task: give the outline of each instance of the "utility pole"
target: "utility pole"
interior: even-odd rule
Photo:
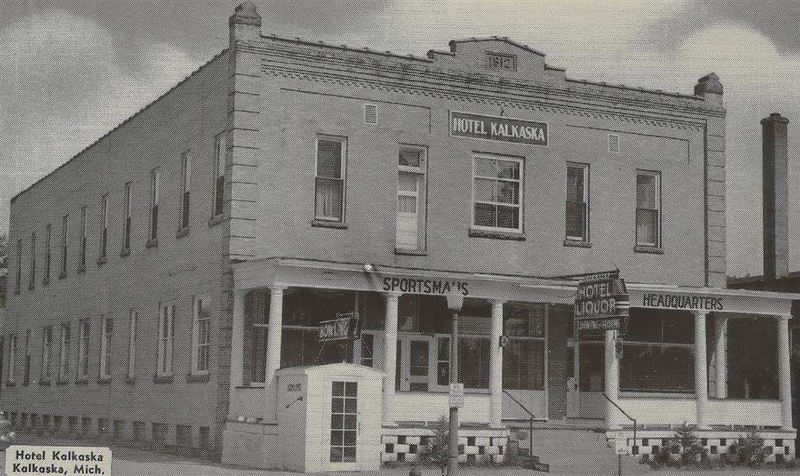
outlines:
[[[463,304],[464,295],[458,294],[448,294],[447,299],[448,309],[451,315],[450,357],[449,362],[449,382],[451,385],[451,394],[453,385],[458,383],[458,316]],[[447,476],[456,476],[458,469],[458,458],[459,454],[458,447],[458,430],[459,426],[458,413],[458,406],[456,406],[451,395],[450,399],[449,420],[449,454],[447,470]]]

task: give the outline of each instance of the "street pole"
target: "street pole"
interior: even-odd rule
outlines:
[[[449,362],[449,384],[455,384],[459,382],[458,375],[458,315],[463,304],[463,296],[459,294],[447,295],[448,309],[451,315],[450,357]],[[458,447],[458,430],[459,426],[458,413],[458,407],[452,405],[449,410],[449,454],[447,472],[447,476],[456,476],[458,469],[458,458],[459,454]]]

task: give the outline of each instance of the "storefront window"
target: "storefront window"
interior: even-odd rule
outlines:
[[[778,387],[778,342],[777,327],[772,320],[764,319],[738,318],[728,320],[728,397],[739,399],[777,399],[779,394]]]
[[[489,381],[489,339],[485,338],[462,338],[459,338],[459,380],[463,383],[465,388],[472,389],[488,389]]]

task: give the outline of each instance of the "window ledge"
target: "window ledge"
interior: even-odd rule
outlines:
[[[347,229],[348,227],[346,223],[342,222],[322,220],[316,219],[311,222],[312,227],[330,228],[337,229]]]
[[[485,230],[470,228],[469,233],[469,237],[498,239],[504,240],[525,241],[526,239],[524,233],[511,231],[497,231]]]
[[[135,378],[130,377],[126,377],[124,383],[128,385],[135,385]]]
[[[68,276],[67,275],[66,271],[59,273],[58,279],[64,279]],[[18,291],[17,294],[19,293]]]
[[[61,386],[68,385],[69,382],[65,380],[57,380],[56,383],[57,386]]]
[[[589,241],[574,240],[570,239],[565,239],[563,245],[566,246],[570,247],[591,248],[593,244]]]
[[[153,383],[159,384],[162,383],[173,383],[174,381],[174,376],[172,375],[163,376],[155,375],[153,378]]]
[[[224,220],[223,216],[222,214],[214,216],[210,219],[208,223],[209,227],[213,227],[223,222]]]
[[[124,248],[120,253],[120,257],[124,257],[122,258],[129,256],[131,252],[130,253],[130,248]]]
[[[99,267],[107,263],[107,257],[102,257],[98,259],[97,263],[98,267]]]
[[[208,382],[210,381],[210,377],[208,373],[204,373],[206,374],[188,374],[186,377],[186,382],[189,383],[204,382]]]
[[[81,273],[85,273],[86,269],[86,267],[85,265],[81,265],[77,268],[76,272],[80,274]]]
[[[189,233],[189,228],[188,226],[178,230],[176,233],[176,238],[180,238],[188,235]]]
[[[75,384],[78,385],[88,385],[88,380],[86,377],[82,377],[77,379],[76,378]]]
[[[97,381],[98,385],[107,385],[111,383],[111,377],[99,377]]]
[[[399,248],[395,248],[395,254],[401,255],[420,256],[427,256],[427,252],[423,250],[411,249]]]
[[[159,239],[155,238],[147,241],[146,246],[146,248],[150,248],[157,247],[158,245],[158,240]]]
[[[663,247],[645,246],[638,245],[634,247],[634,252],[640,253],[657,254],[663,254],[664,252]]]

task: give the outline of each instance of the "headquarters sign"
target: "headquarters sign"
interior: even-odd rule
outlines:
[[[619,278],[619,271],[611,271],[585,276],[578,285],[574,309],[575,326],[578,331],[593,331],[616,330],[624,334],[629,313],[630,303],[624,280]]]
[[[481,115],[450,111],[450,135],[454,136],[506,142],[544,146],[548,146],[548,124],[541,122],[535,122],[510,118]]]

